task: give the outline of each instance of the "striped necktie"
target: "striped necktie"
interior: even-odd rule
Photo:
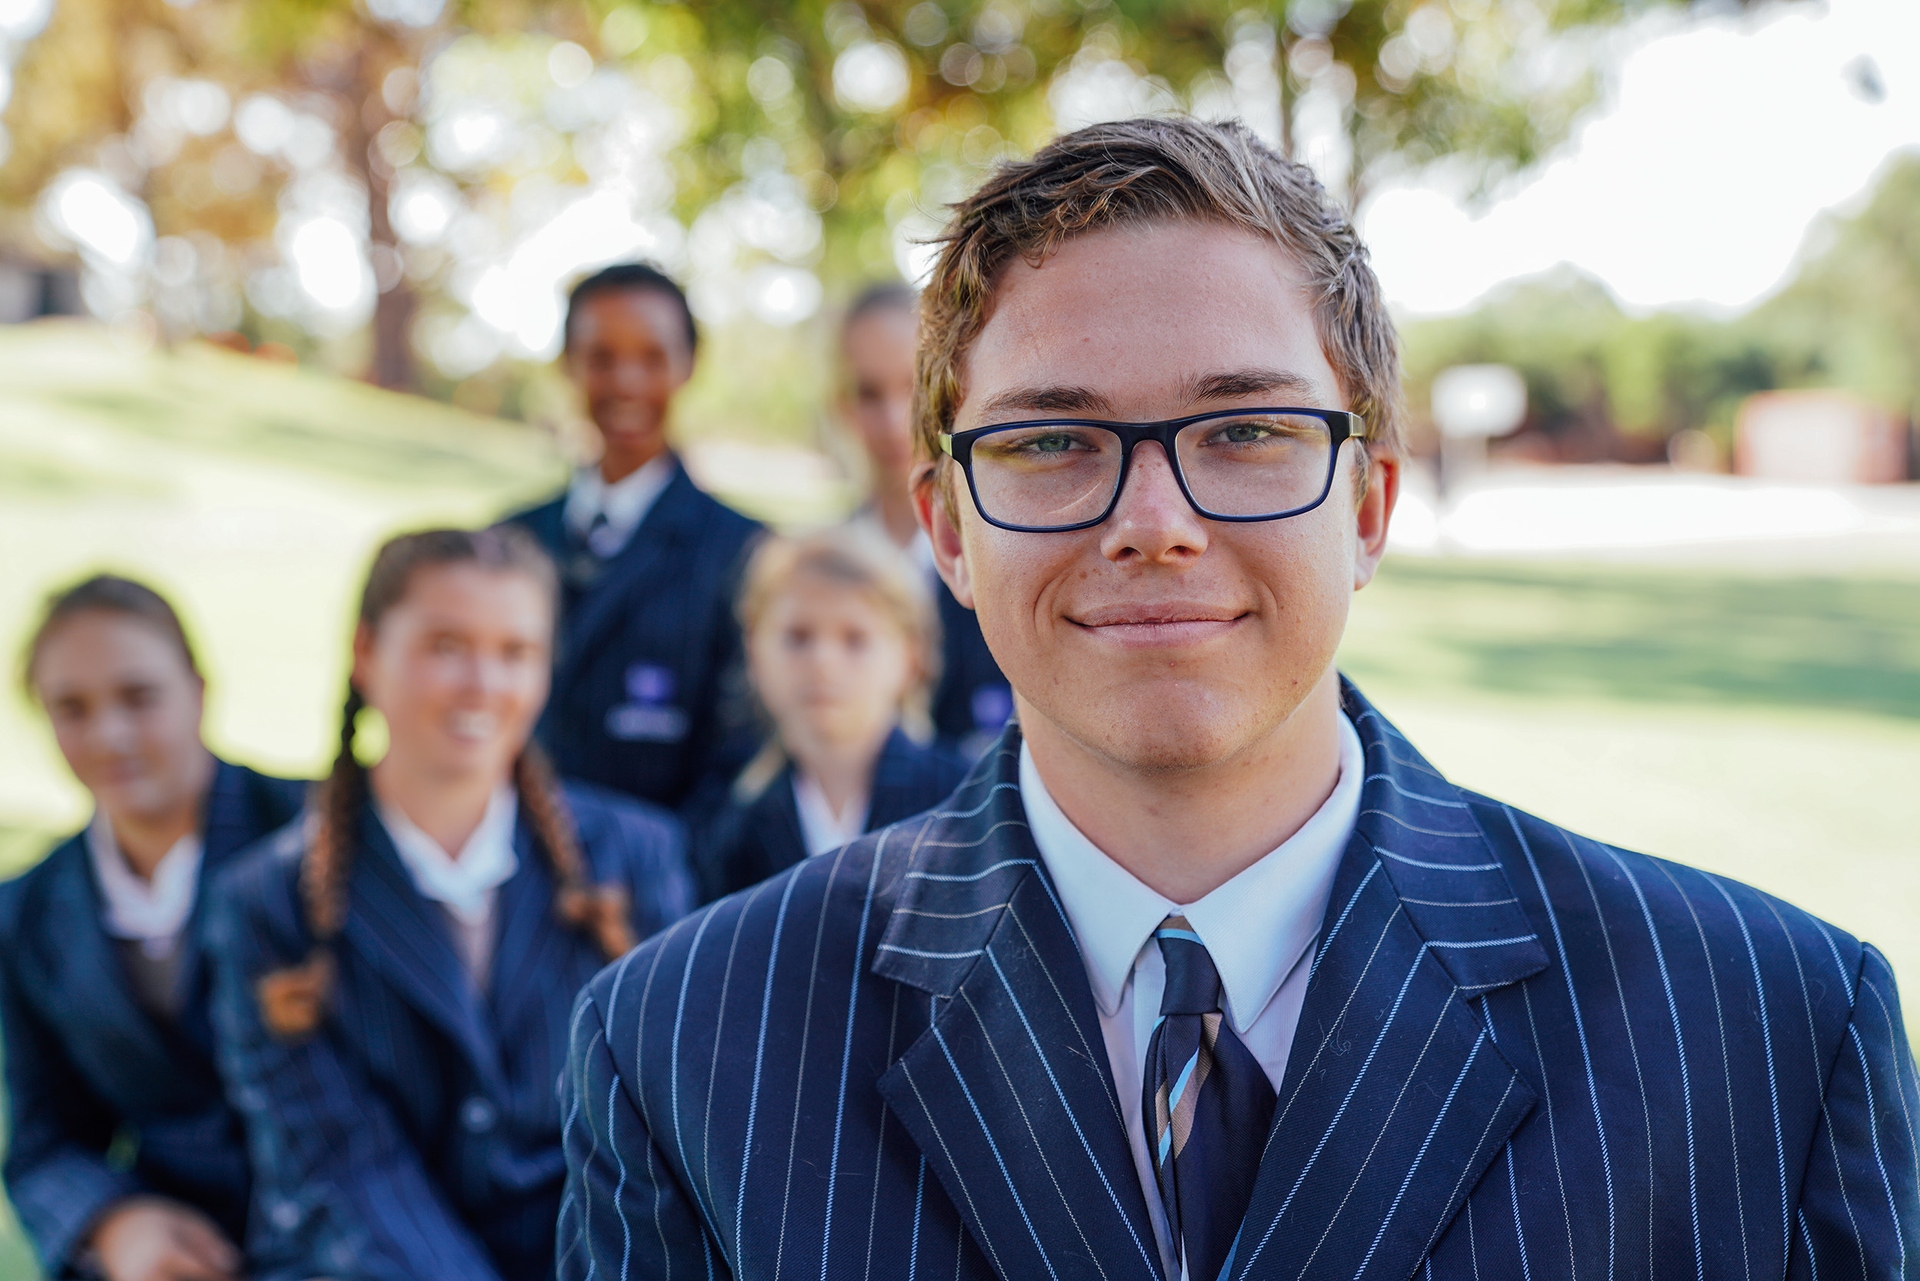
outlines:
[[[1219,975],[1206,948],[1183,916],[1168,916],[1154,934],[1165,962],[1166,980],[1159,1018],[1149,1042],[1143,1084],[1145,1128],[1168,1225],[1191,1281],[1210,1281],[1227,1276],[1272,1119],[1276,1095],[1261,1066],[1223,1018]]]

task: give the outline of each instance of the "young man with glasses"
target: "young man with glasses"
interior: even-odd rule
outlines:
[[[1398,480],[1396,355],[1392,329],[1353,227],[1306,173],[1235,126],[1160,119],[1091,126],[1004,170],[954,213],[922,316],[920,506],[943,576],[979,621],[1017,696],[1017,723],[948,803],[692,917],[601,975],[576,1008],[561,1274],[1056,1278],[1572,1278],[1578,1275],[1892,1276],[1920,1255],[1920,1094],[1887,963],[1871,948],[1747,887],[1586,840],[1446,783],[1332,665],[1349,605],[1380,559]]]

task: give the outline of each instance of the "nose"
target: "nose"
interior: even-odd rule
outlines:
[[[1188,562],[1205,552],[1210,540],[1208,523],[1196,513],[1182,492],[1163,447],[1156,442],[1143,442],[1135,449],[1115,510],[1100,528],[1102,552],[1110,561],[1173,564]]]

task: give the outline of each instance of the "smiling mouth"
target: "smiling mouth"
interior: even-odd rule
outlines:
[[[498,731],[498,718],[490,713],[480,712],[460,712],[452,715],[447,722],[447,728],[454,738],[469,742],[483,742],[492,738]]]
[[[1203,643],[1218,638],[1233,630],[1249,614],[1216,608],[1172,607],[1157,609],[1128,608],[1095,610],[1068,621],[1095,637],[1131,648],[1173,647]]]

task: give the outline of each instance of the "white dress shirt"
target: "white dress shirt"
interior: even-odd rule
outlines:
[[[845,811],[836,811],[822,789],[803,771],[796,769],[793,776],[793,789],[806,851],[810,857],[840,848],[862,835],[865,829],[870,801],[868,796],[852,797]]]
[[[196,832],[182,836],[157,863],[150,878],[144,880],[134,872],[118,846],[107,818],[98,812],[88,828],[86,843],[103,900],[103,929],[114,938],[138,943],[146,955],[159,960],[172,954],[194,904],[203,852],[202,837]]]
[[[1062,901],[1088,972],[1136,1167],[1168,1276],[1183,1276],[1169,1233],[1147,1144],[1140,1101],[1146,1054],[1165,986],[1164,960],[1150,936],[1168,915],[1183,914],[1205,945],[1223,981],[1224,1010],[1233,1029],[1279,1090],[1306,991],[1312,949],[1322,926],[1336,871],[1357,820],[1365,771],[1364,753],[1357,733],[1344,715],[1340,719],[1340,774],[1333,793],[1289,840],[1194,904],[1176,904],[1147,886],[1093,844],[1057,807],[1023,743],[1019,766],[1021,797],[1033,838]]]
[[[458,853],[451,854],[396,807],[375,798],[377,812],[418,892],[444,909],[464,966],[478,989],[486,988],[495,938],[494,919],[498,887],[515,874],[518,864],[513,842],[517,819],[517,796],[510,786],[502,786],[493,793],[479,825]]]
[[[615,483],[606,483],[597,464],[579,468],[569,486],[563,517],[569,529],[587,540],[591,552],[604,559],[621,551],[672,478],[675,466],[673,455],[664,452]],[[605,517],[605,523],[595,528],[598,517]]]

